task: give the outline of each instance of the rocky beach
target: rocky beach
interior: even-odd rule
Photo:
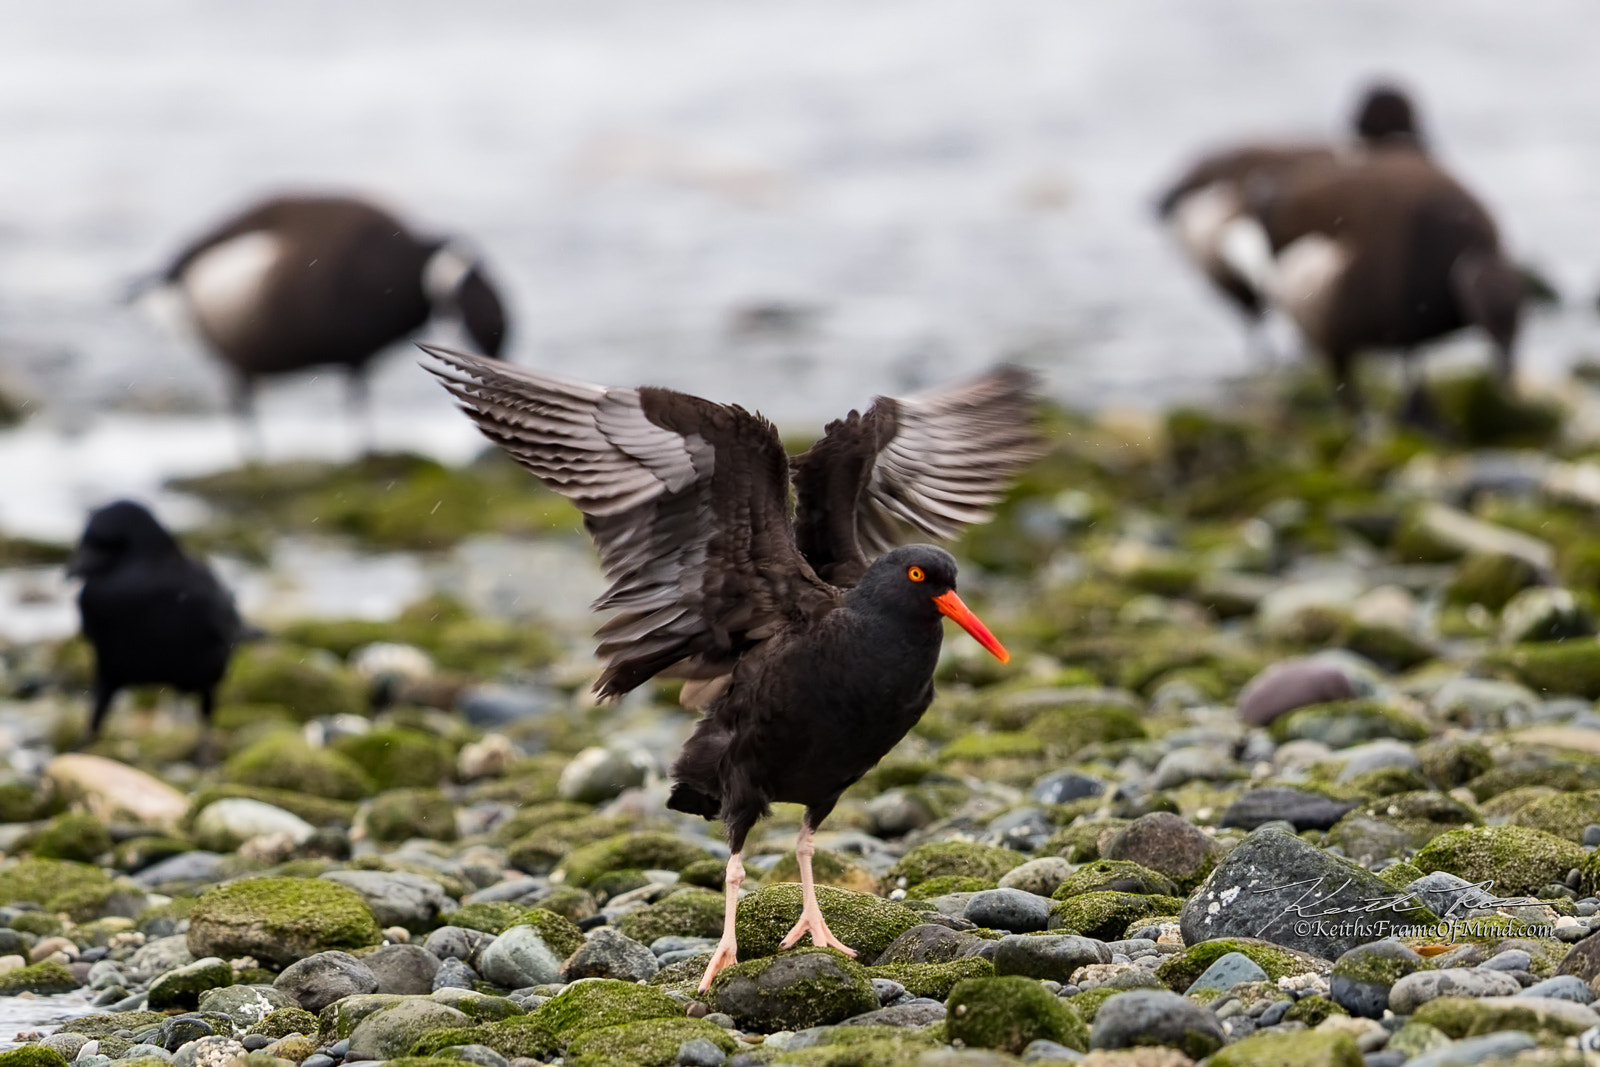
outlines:
[[[275,617],[238,654],[220,695],[218,763],[195,763],[198,725],[187,702],[155,690],[124,699],[98,743],[70,752],[87,712],[88,651],[78,638],[0,645],[6,763],[0,782],[0,1018],[16,1024],[0,1067],[428,1065],[970,1065],[1081,1061],[1104,1067],[1578,1064],[1600,1047],[1600,730],[1600,534],[1600,392],[1579,372],[1562,391],[1510,401],[1474,375],[1437,379],[1438,436],[1350,426],[1315,373],[1287,371],[1239,386],[1228,406],[1136,418],[1049,411],[1048,450],[990,522],[959,542],[964,592],[1014,654],[1004,667],[954,630],[946,638],[934,706],[893,754],[848,792],[816,840],[822,910],[856,956],[777,943],[801,910],[792,842],[801,811],[780,806],[745,849],[750,878],[738,912],[740,960],[702,996],[695,987],[721,926],[724,846],[717,825],[667,812],[665,768],[695,720],[664,682],[602,707],[587,692],[597,672],[581,610],[533,611],[539,572],[442,583],[389,618]],[[557,562],[584,549],[576,512],[491,455],[461,467],[392,454],[345,466],[305,462],[241,469],[172,484],[205,517],[183,535],[188,547],[271,580],[285,542],[318,537],[357,557],[462,558],[484,542],[541,547],[553,589],[586,588]],[[12,538],[0,546],[12,574],[45,575],[67,546]]]

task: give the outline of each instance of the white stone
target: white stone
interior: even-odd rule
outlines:
[[[155,829],[175,832],[188,809],[188,801],[184,794],[149,775],[119,762],[94,755],[72,753],[56,757],[46,768],[46,776],[65,798],[80,805],[105,822],[132,823]]]

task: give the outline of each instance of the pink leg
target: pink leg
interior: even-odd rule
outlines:
[[[812,828],[804,822],[796,844],[796,855],[801,876],[803,908],[800,918],[779,946],[786,949],[798,943],[806,933],[810,933],[813,945],[837,949],[854,958],[858,953],[847,946],[830,932],[817,901],[811,861],[815,851]]]
[[[717,973],[737,962],[736,918],[739,893],[745,874],[740,853],[734,851],[728,862],[725,875],[725,917],[724,930],[720,941],[712,956],[699,986],[699,993],[706,993]]]

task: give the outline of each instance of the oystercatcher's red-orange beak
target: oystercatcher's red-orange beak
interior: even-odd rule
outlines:
[[[932,599],[940,612],[957,623],[993,655],[1003,663],[1009,663],[1009,653],[976,615],[967,607],[953,589]]]

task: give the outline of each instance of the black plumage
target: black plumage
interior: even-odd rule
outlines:
[[[94,511],[68,565],[68,572],[85,580],[78,598],[83,634],[95,651],[94,703],[87,739],[96,738],[117,692],[128,686],[164,685],[198,697],[201,718],[208,735],[216,690],[244,630],[232,597],[206,565],[187,556],[169,532],[140,504],[121,500]]]
[[[830,424],[822,440],[793,461],[797,499],[791,516],[789,460],[771,423],[742,409],[662,389],[607,389],[425,346],[439,362],[436,372],[485,434],[581,509],[612,585],[595,607],[616,612],[600,629],[601,695],[618,696],[658,674],[686,678],[685,701],[706,711],[675,763],[669,808],[723,821],[730,847],[727,928],[704,981],[734,959],[732,912],[743,875],[740,854],[750,829],[776,800],[806,805],[806,816],[797,846],[805,907],[786,944],[810,932],[815,942],[851,951],[829,933],[816,903],[810,864],[812,835],[844,790],[891,750],[929,705],[944,617],[953,618],[1002,659],[1006,652],[956,596],[956,561],[942,549],[924,543],[885,550],[906,526],[940,538],[985,518],[1012,477],[1035,455],[1030,374],[1005,367],[966,386],[902,400],[879,398],[870,410]]]

